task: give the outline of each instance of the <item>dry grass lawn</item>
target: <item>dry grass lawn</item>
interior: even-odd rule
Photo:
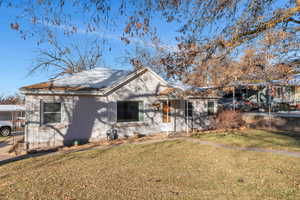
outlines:
[[[0,200],[13,199],[19,200],[26,199],[98,199],[191,199],[295,199],[300,199],[300,159],[268,153],[244,152],[222,149],[204,145],[192,143],[182,140],[176,140],[151,144],[128,144],[105,150],[90,150],[73,153],[41,156],[11,163],[0,166]]]

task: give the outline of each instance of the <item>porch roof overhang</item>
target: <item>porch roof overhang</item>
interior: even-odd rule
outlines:
[[[170,98],[177,99],[183,99],[185,96],[185,92],[182,90],[178,88],[175,88],[171,86],[168,87],[158,93],[158,96],[161,96],[163,98],[172,99]]]
[[[158,95],[159,95],[161,100],[178,100],[195,99],[220,99],[220,97],[213,96],[207,95],[203,96],[198,94],[202,92],[198,92],[194,93],[193,92],[188,90],[186,91],[176,88],[170,87],[161,91]]]
[[[21,105],[0,105],[0,112],[12,112],[25,111],[25,106]]]

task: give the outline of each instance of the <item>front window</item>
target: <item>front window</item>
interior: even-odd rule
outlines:
[[[208,101],[208,115],[213,115],[215,112],[215,105],[214,101]]]
[[[43,103],[43,113],[42,118],[43,124],[61,123],[61,103]]]
[[[117,102],[117,122],[133,122],[144,121],[144,117],[143,102],[135,101],[121,101]]]

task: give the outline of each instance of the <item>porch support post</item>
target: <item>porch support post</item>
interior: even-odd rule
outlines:
[[[25,119],[25,124],[24,135],[25,149],[27,153],[29,149],[28,138],[27,140],[28,134],[28,119],[30,119],[29,116],[29,114],[27,110],[25,109],[24,115]],[[54,136],[55,137],[56,133]],[[55,138],[54,139],[55,142]]]
[[[15,127],[15,121],[14,123],[15,120],[14,119],[15,111],[12,111],[11,113],[11,117],[12,127],[11,131],[13,139],[13,146],[15,143],[15,137],[13,133],[16,131],[14,131]]]
[[[235,106],[236,108],[235,103],[235,86],[233,86],[233,111],[237,110],[236,109]]]
[[[12,132],[16,131],[15,130],[16,124],[15,119],[16,111],[12,111],[11,119],[12,123]]]
[[[188,109],[188,98],[184,98],[186,99],[185,102],[185,108],[184,113],[186,120],[186,124],[187,130],[186,128],[186,133],[188,136],[189,130],[189,124]]]
[[[167,95],[167,109],[168,107],[167,112],[167,123],[169,123],[169,110],[170,112],[169,103],[169,95]],[[169,127],[168,125],[167,131],[167,135],[169,135]]]

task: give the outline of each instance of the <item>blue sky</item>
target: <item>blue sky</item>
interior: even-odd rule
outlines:
[[[10,29],[10,24],[15,21],[15,16],[19,14],[17,9],[0,7],[0,31],[1,35],[0,40],[0,56],[1,60],[0,65],[1,72],[0,85],[0,95],[11,95],[17,92],[20,87],[48,80],[51,76],[46,73],[40,73],[28,76],[29,69],[33,66],[35,58],[36,58],[39,46],[37,46],[37,38],[30,38],[25,40],[21,39],[20,35],[17,31]],[[130,56],[134,54],[134,49],[137,44],[145,48],[151,48],[151,44],[141,42],[138,38],[131,45],[126,45],[119,39],[122,35],[123,26],[115,28],[115,32],[106,31],[105,37],[108,38],[109,44],[112,48],[112,51],[106,51],[104,52],[102,65],[106,67],[119,68],[124,68],[128,69],[132,67],[122,61],[127,54],[126,52],[130,52]],[[170,36],[174,34],[175,27],[171,24],[161,26],[160,31],[164,34],[160,35],[165,41],[169,45],[174,44]],[[87,35],[83,33],[79,33],[74,36],[78,40],[90,37],[101,37],[102,33],[98,33]],[[26,22],[24,19],[21,26],[29,26],[30,21]],[[58,33],[62,32],[62,28],[56,28]],[[160,23],[159,18],[156,23]],[[69,42],[66,38],[64,42]]]
[[[41,73],[28,76],[29,69],[33,66],[38,51],[38,47],[36,42],[36,38],[31,38],[23,40],[18,32],[10,28],[10,24],[15,20],[15,15],[17,14],[17,10],[14,9],[0,8],[0,29],[1,33],[0,42],[0,56],[1,60],[0,65],[1,72],[0,85],[0,94],[6,95],[10,95],[16,93],[20,87],[40,82],[45,81],[50,77],[50,74],[45,73]],[[120,48],[114,48],[114,53],[108,53],[105,55],[106,65],[116,65],[118,56],[112,56],[112,54],[119,55],[121,56]],[[121,41],[118,40],[118,38],[114,38],[110,41],[113,46],[117,46],[121,47],[123,45]],[[88,37],[78,33],[78,37]],[[129,68],[129,66],[124,66],[124,68]],[[26,23],[20,25],[26,26]],[[122,66],[117,66],[118,69]]]
[[[0,59],[1,57],[0,66],[0,94],[9,95],[17,92],[19,88],[25,85],[30,84],[44,80],[48,76],[42,75],[31,77],[27,77],[28,70],[32,64],[32,59],[34,54],[32,50],[36,48],[34,41],[21,39],[19,34],[17,32],[10,29],[10,23],[14,20],[13,15],[10,10],[6,9],[0,8],[0,35],[1,33],[0,42]]]

